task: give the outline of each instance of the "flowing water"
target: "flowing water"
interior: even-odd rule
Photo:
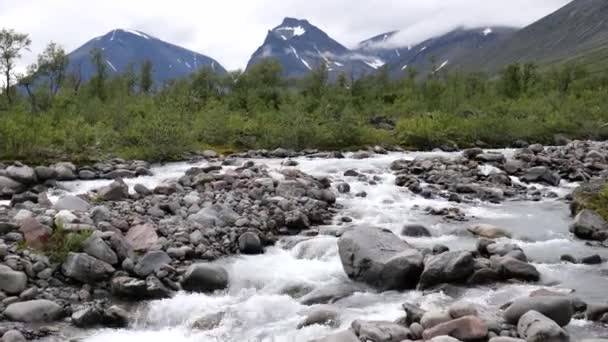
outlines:
[[[377,293],[373,291],[361,291],[334,304],[341,313],[341,324],[337,329],[316,325],[297,330],[297,325],[313,307],[303,305],[285,293],[301,288],[316,289],[349,282],[341,266],[335,237],[322,234],[294,246],[287,239],[258,256],[236,256],[217,261],[226,266],[230,274],[230,288],[226,291],[210,295],[181,293],[172,298],[145,303],[133,309],[136,320],[128,330],[77,331],[72,333],[88,342],[223,341],[308,341],[349,327],[354,319],[379,320],[393,320],[403,315],[400,304],[408,302],[420,304],[424,309],[442,308],[455,300],[442,292],[426,294],[418,291]],[[605,264],[592,266],[564,264],[559,261],[561,255],[567,253],[580,257],[598,253],[608,259],[608,250],[590,247],[572,238],[568,231],[570,220],[568,206],[563,199],[544,200],[540,202],[511,201],[500,204],[453,204],[441,199],[424,199],[396,186],[389,165],[394,159],[408,159],[438,156],[449,158],[456,155],[447,153],[393,153],[368,159],[315,159],[297,158],[300,170],[313,175],[330,177],[336,185],[341,179],[351,184],[351,193],[338,195],[338,201],[344,208],[336,219],[336,226],[321,227],[321,231],[337,227],[341,215],[354,219],[352,223],[385,227],[398,234],[405,223],[422,223],[431,229],[433,238],[407,238],[408,242],[418,247],[431,247],[439,242],[454,250],[469,250],[475,248],[476,239],[460,233],[474,223],[489,223],[497,225],[511,232],[515,243],[519,244],[542,275],[541,281],[535,285],[505,284],[467,289],[459,300],[476,303],[481,311],[495,310],[506,302],[540,288],[574,289],[579,297],[589,303],[605,303],[608,292],[608,270]],[[156,175],[126,181],[131,185],[138,183],[153,186],[165,178],[178,177],[194,164],[176,163],[152,169]],[[608,328],[582,320],[575,320],[566,328],[575,338],[608,336]],[[430,216],[420,209],[429,206],[437,208],[457,206],[467,214],[468,222],[447,222],[436,216]],[[224,312],[222,323],[211,331],[199,331],[191,328],[192,322],[201,316]],[[104,185],[110,181],[79,181],[62,184],[71,192],[80,193]],[[379,179],[376,186],[352,178],[342,176],[346,169],[353,169]],[[282,167],[280,159],[260,159],[255,162],[267,165],[270,170],[277,171]],[[551,190],[563,196],[570,192],[577,184],[564,184]],[[353,196],[358,191],[367,191],[367,198]],[[281,178],[279,172],[272,172],[274,177]],[[483,172],[493,172],[492,168],[484,168]],[[509,156],[513,151],[503,150]]]

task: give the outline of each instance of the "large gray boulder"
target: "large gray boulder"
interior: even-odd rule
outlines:
[[[598,214],[592,210],[584,209],[578,213],[570,227],[570,231],[577,237],[581,239],[602,241],[608,239],[608,223]]]
[[[418,282],[423,266],[423,257],[420,252],[412,247],[389,230],[373,227],[357,227],[345,232],[338,241],[339,254],[344,269],[349,278],[362,282],[382,290],[397,290],[414,288]]]
[[[129,190],[128,185],[121,179],[123,178],[118,178],[110,184],[101,188],[97,192],[99,198],[105,201],[119,201],[124,200],[129,198]]]
[[[19,166],[11,165],[6,170],[7,176],[16,181],[23,184],[35,184],[37,181],[37,176],[33,168],[25,165]]]
[[[151,274],[157,271],[162,267],[171,263],[172,259],[166,252],[162,251],[150,251],[140,258],[134,268],[134,273],[141,277],[146,277]]]
[[[529,311],[522,316],[517,324],[517,330],[520,337],[525,339],[528,342],[569,342],[570,340],[568,333],[557,324],[549,318],[536,311]]]
[[[62,273],[66,276],[84,283],[89,283],[93,284],[108,279],[115,270],[111,265],[105,262],[84,253],[74,253],[70,252],[62,265]]]
[[[16,330],[9,330],[3,334],[1,339],[0,340],[3,342],[24,342],[28,341],[26,339],[20,331]]]
[[[238,239],[239,251],[243,254],[259,254],[263,253],[263,248],[262,243],[258,235],[252,232],[244,232]]]
[[[86,201],[79,197],[72,195],[61,196],[54,205],[54,209],[59,210],[82,211],[86,211],[90,208],[90,204]]]
[[[155,228],[152,224],[146,223],[148,224],[138,225],[130,228],[125,237],[125,239],[135,251],[146,251],[150,249],[158,243],[158,236]]]
[[[19,193],[25,190],[25,186],[22,184],[10,178],[4,176],[0,176],[0,197],[4,195],[13,195],[11,194]]]
[[[340,332],[329,335],[323,338],[317,339],[310,342],[360,342],[361,340],[350,330],[346,330]]]
[[[144,280],[124,276],[112,278],[111,285],[112,294],[115,296],[131,300],[152,299],[156,299],[169,297],[171,293],[156,277],[151,276]]]
[[[301,321],[298,325],[298,329],[316,324],[321,325],[326,325],[332,327],[336,327],[340,325],[339,315],[338,311],[334,308],[327,306],[321,306],[313,309],[308,313],[305,319]]]
[[[56,178],[57,180],[62,181],[69,181],[74,180],[77,178],[76,173],[76,168],[74,164],[67,162],[62,162],[54,165],[53,168],[55,170]]]
[[[63,308],[55,302],[48,300],[32,300],[29,301],[14,303],[8,306],[4,312],[4,316],[10,320],[20,322],[32,323],[43,322],[50,322],[58,320],[63,314]]]
[[[27,285],[27,277],[25,273],[17,271],[15,271],[9,267],[4,265],[0,265],[0,290],[10,295],[15,295],[19,294],[24,291]]]
[[[191,265],[183,277],[181,284],[184,290],[194,292],[211,292],[224,289],[228,287],[228,280],[229,278],[228,273],[222,266],[205,263],[199,263]]]
[[[540,274],[536,268],[533,265],[510,256],[499,257],[494,255],[491,259],[493,268],[498,272],[501,278],[506,279],[517,279],[527,281],[538,281],[540,278]]]
[[[39,181],[43,181],[51,179],[55,179],[57,176],[56,170],[53,168],[45,166],[37,166],[34,170]]]
[[[557,173],[552,173],[547,167],[543,166],[537,166],[525,170],[521,178],[525,182],[533,183],[534,182],[538,182],[553,186],[559,186],[561,178]]]
[[[463,282],[473,273],[475,262],[473,256],[470,252],[456,251],[458,252],[449,252],[431,257],[425,262],[424,269],[420,278],[420,288],[425,289],[443,283]]]
[[[572,303],[567,297],[555,296],[540,296],[536,297],[526,297],[517,299],[508,307],[504,313],[504,317],[507,323],[516,324],[524,314],[530,311],[536,311],[546,316],[554,321],[560,326],[566,326],[570,321],[573,315]]]
[[[399,342],[406,340],[414,339],[412,332],[408,329],[396,323],[384,321],[372,321],[356,320],[352,322],[351,326],[358,338],[362,341],[387,342]]]
[[[83,252],[107,263],[111,265],[114,265],[118,263],[118,258],[116,254],[106,243],[99,235],[98,233],[94,233],[88,238],[83,242],[82,247]]]

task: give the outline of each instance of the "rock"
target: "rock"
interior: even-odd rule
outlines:
[[[148,196],[152,194],[152,191],[142,184],[139,184],[139,183],[134,186],[134,191],[138,194],[145,197],[146,196]]]
[[[103,222],[111,222],[112,218],[110,210],[105,206],[97,206],[95,207],[94,207],[91,213],[91,217],[95,223]]]
[[[418,224],[407,224],[402,228],[401,233],[402,236],[417,237],[430,237],[431,235],[429,231],[425,226]]]
[[[354,152],[351,156],[352,159],[364,159],[371,158],[371,154],[367,152],[363,151],[358,151],[360,152]]]
[[[27,283],[27,277],[25,273],[17,271],[15,271],[9,267],[4,265],[0,265],[0,290],[10,295],[18,295],[26,289]]]
[[[428,311],[421,317],[420,324],[426,329],[430,329],[440,324],[451,321],[453,319],[449,312],[440,310],[436,310],[432,311]]]
[[[535,154],[536,154],[540,153],[544,151],[544,149],[543,145],[539,144],[533,144],[528,146],[528,149],[534,153]]]
[[[490,239],[507,238],[512,238],[510,233],[495,226],[487,224],[479,224],[469,228],[468,231],[477,236]]]
[[[26,339],[20,331],[16,330],[7,330],[2,336],[1,342],[24,342],[28,341]]]
[[[527,281],[538,281],[540,278],[540,274],[534,266],[525,262],[509,256],[499,258],[493,257],[493,268],[497,270],[504,279],[517,279]]]
[[[224,314],[223,312],[217,312],[219,313],[210,314],[203,317],[198,318],[197,320],[192,323],[192,328],[205,331],[211,330],[216,328],[220,325],[222,320],[223,320]]]
[[[125,239],[131,246],[135,251],[146,251],[150,249],[155,246],[158,242],[158,236],[155,229],[153,225],[149,224],[144,224],[130,228],[125,237]]]
[[[341,183],[337,185],[337,189],[339,193],[349,193],[351,188],[349,184],[347,183]]]
[[[423,338],[427,340],[440,336],[450,336],[462,341],[477,340],[481,340],[486,338],[488,334],[488,328],[484,322],[479,318],[475,316],[465,316],[460,318],[439,324],[431,328],[424,331]]]
[[[565,331],[557,324],[549,318],[538,312],[532,310],[524,314],[519,320],[517,324],[517,329],[519,336],[523,338],[528,342],[568,342],[570,341],[568,333]]]
[[[570,232],[574,233],[575,236],[581,239],[601,241],[608,239],[608,225],[604,219],[600,215],[593,211],[588,209],[584,209],[578,213],[570,227]]]
[[[25,184],[33,184],[37,183],[37,177],[35,172],[33,168],[24,165],[22,166],[18,166],[12,165],[7,168],[6,171],[8,177],[20,183]]]
[[[597,265],[602,263],[603,261],[600,255],[596,254],[582,258],[581,261],[581,263],[589,265]]]
[[[352,322],[351,326],[360,341],[389,342],[402,342],[400,341],[413,338],[412,334],[410,330],[398,324],[392,322],[378,321],[372,321],[356,320]]]
[[[300,298],[300,303],[304,305],[308,305],[323,304],[333,303],[343,298],[349,297],[359,289],[359,288],[349,284],[336,284],[334,285],[329,285],[317,288],[310,292]]]
[[[462,152],[465,158],[470,159],[474,159],[479,155],[483,154],[485,152],[480,148],[477,147],[475,148],[466,149]]]
[[[84,253],[76,253],[70,252],[62,265],[62,271],[64,275],[84,283],[89,283],[93,284],[108,279],[115,270],[111,265],[103,261],[99,260]]]
[[[474,272],[474,260],[472,254],[468,252],[448,252],[435,256],[431,257],[425,262],[424,269],[420,278],[420,282],[419,286],[422,290],[442,283],[463,282]]]
[[[85,169],[84,170],[80,170],[78,173],[78,177],[79,179],[88,180],[92,180],[96,178],[97,178],[97,174],[93,171]]]
[[[239,251],[243,254],[259,254],[263,253],[263,247],[260,239],[256,233],[250,232],[245,232],[239,236],[238,243],[239,247]]]
[[[344,330],[346,331],[339,332],[325,337],[320,339],[313,340],[310,342],[361,342],[361,340],[350,330]]]
[[[488,163],[503,163],[506,159],[504,155],[499,153],[483,153],[482,154],[478,154],[475,158],[476,160]]]
[[[21,226],[19,230],[23,235],[27,246],[34,248],[41,248],[45,246],[49,240],[53,232],[51,228],[42,224],[36,219],[32,217],[29,217],[22,221]]]
[[[224,268],[218,265],[204,263],[192,264],[183,277],[181,284],[184,290],[194,292],[211,292],[227,288],[228,284],[228,273]]]
[[[170,264],[172,260],[166,252],[162,251],[149,251],[139,259],[134,268],[134,273],[141,277],[146,277],[151,274],[159,270],[162,266]]]
[[[559,296],[540,296],[538,297],[530,297],[520,298],[514,301],[507,309],[504,313],[504,317],[507,323],[516,324],[525,313],[534,310],[546,316],[554,321],[561,326],[566,326],[570,321],[573,315],[573,312],[571,302],[568,298]]]
[[[143,280],[125,276],[112,278],[111,286],[112,294],[115,296],[132,300],[153,299],[168,298],[171,292],[163,286],[158,280],[157,278],[150,276],[145,281]]]
[[[9,197],[16,193],[19,193],[25,190],[25,186],[22,184],[10,178],[3,176],[0,175],[0,197],[5,196],[9,196]]]
[[[423,257],[419,252],[388,230],[371,227],[357,227],[344,233],[338,241],[339,254],[344,269],[349,278],[359,281],[383,290],[396,289],[410,289],[416,286],[422,270]]]
[[[305,319],[298,324],[298,329],[312,325],[318,324],[319,325],[326,325],[332,327],[338,327],[340,323],[339,318],[339,313],[335,310],[331,308],[324,307],[320,307],[312,310],[308,313]]]
[[[59,210],[82,211],[86,211],[90,209],[90,204],[81,198],[76,196],[70,195],[60,197],[54,205],[54,209]]]
[[[528,183],[537,182],[545,183],[549,185],[556,186],[560,185],[560,177],[557,173],[552,173],[547,167],[543,166],[533,167],[525,170],[523,175],[521,176],[521,180]]]
[[[55,169],[49,167],[43,166],[36,166],[34,170],[39,181],[44,182],[44,181],[53,179],[57,178],[57,174],[55,170]]]
[[[127,184],[120,178],[118,178],[110,184],[101,188],[97,192],[99,198],[105,201],[119,201],[124,200],[129,198],[129,189]]]
[[[116,265],[118,262],[118,258],[116,254],[106,243],[100,236],[101,235],[97,233],[93,233],[90,237],[85,240],[82,245],[82,251],[87,254],[105,262],[111,265]]]
[[[448,312],[452,318],[457,319],[466,316],[478,316],[478,313],[475,304],[466,302],[456,302],[448,307]]]
[[[429,342],[462,342],[457,339],[449,336],[440,336],[436,337],[432,338],[434,339],[429,340]]]
[[[103,311],[95,306],[90,306],[79,310],[73,313],[71,317],[71,321],[74,326],[82,328],[89,328],[98,325],[102,322],[103,318]]]
[[[497,336],[499,337],[494,337],[489,340],[489,342],[525,342],[527,341],[520,339],[511,337],[501,336]]]
[[[416,305],[408,303],[405,303],[401,305],[406,314],[406,318],[405,321],[409,326],[413,323],[420,323],[422,318],[426,312]]]
[[[574,264],[578,263],[578,260],[573,256],[569,254],[564,254],[560,256],[560,260],[566,262],[572,263]]]
[[[102,320],[105,326],[116,328],[122,328],[128,326],[129,320],[129,316],[127,312],[123,309],[115,305],[104,310]]]
[[[53,167],[56,175],[56,179],[60,181],[69,181],[77,179],[76,174],[76,168],[73,163],[66,162],[62,162],[54,165]]]
[[[39,299],[41,300],[34,300],[10,304],[4,311],[4,316],[10,320],[20,322],[32,323],[47,322],[52,322],[60,319],[63,314],[63,310],[61,306],[54,302],[49,300]]]

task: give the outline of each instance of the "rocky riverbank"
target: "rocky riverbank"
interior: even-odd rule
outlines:
[[[469,234],[479,237],[475,250],[451,250],[439,243],[431,248],[417,248],[406,242],[410,238],[430,235],[424,226],[409,225],[403,228],[404,240],[387,230],[370,226],[349,226],[351,218],[340,214],[341,205],[336,204],[336,196],[367,197],[365,192],[350,193],[349,177],[372,185],[384,182],[382,177],[353,169],[344,172],[345,181],[334,183],[327,177],[315,177],[298,170],[298,162],[289,158],[304,154],[310,158],[340,158],[342,154],[311,151],[299,153],[279,149],[271,152],[259,151],[225,157],[206,155],[203,165],[190,168],[179,178],[165,181],[150,189],[140,183],[130,189],[120,176],[110,177],[96,168],[99,177],[116,179],[111,183],[83,196],[65,195],[51,202],[39,182],[38,170],[19,164],[7,167],[3,178],[32,185],[27,193],[13,194],[11,206],[0,208],[1,252],[0,282],[3,318],[20,324],[6,326],[4,330],[15,328],[30,339],[53,332],[45,329],[31,330],[32,324],[65,320],[78,327],[125,327],[133,318],[119,303],[172,297],[179,291],[207,293],[227,288],[231,281],[228,271],[213,261],[232,254],[261,254],[283,236],[299,236],[300,243],[321,233],[336,236],[343,271],[353,282],[352,286],[307,293],[300,301],[309,304],[330,303],[363,288],[379,291],[418,289],[431,292],[446,286],[469,287],[488,284],[538,282],[542,275],[518,245],[500,240],[511,235],[498,227],[490,225],[469,225]],[[608,143],[574,141],[563,147],[531,146],[505,154],[473,149],[442,157],[393,161],[391,168],[395,174],[395,187],[405,187],[422,199],[439,198],[453,203],[500,202],[512,200],[539,200],[559,197],[555,187],[561,180],[580,181],[603,179],[608,171]],[[390,341],[415,340],[452,341],[445,334],[462,341],[477,340],[505,341],[502,335],[537,341],[567,341],[567,334],[562,328],[574,317],[607,322],[608,306],[589,306],[575,297],[557,292],[544,292],[515,302],[491,320],[470,307],[450,307],[441,312],[423,310],[410,304],[404,304],[404,318],[394,322],[354,320],[350,329],[323,341]],[[341,315],[329,306],[312,312],[300,325],[333,324]],[[278,174],[250,158],[284,158]],[[150,174],[149,165],[133,162],[129,168],[115,167],[111,172],[128,169],[141,175]],[[346,156],[351,159],[373,159],[373,153],[386,153],[381,147]],[[221,317],[204,317],[196,323],[203,328],[221,323]],[[329,224],[338,225],[339,229],[318,229]],[[11,331],[12,341],[18,341],[19,332]],[[602,234],[595,234],[596,241],[606,239]],[[453,216],[454,211],[446,210],[445,216]]]

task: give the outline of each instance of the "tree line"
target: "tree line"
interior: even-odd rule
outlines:
[[[119,75],[110,76],[101,50],[93,50],[90,57],[95,73],[85,82],[77,72],[68,69],[69,59],[59,44],[50,43],[23,75],[15,74],[15,63],[31,43],[28,35],[4,29],[0,31],[0,66],[5,86],[0,97],[0,159],[20,159],[26,161],[44,161],[63,158],[82,162],[114,156],[155,160],[179,159],[184,153],[210,147],[224,151],[282,147],[286,148],[353,149],[371,145],[397,145],[414,149],[466,147],[475,145],[501,147],[522,139],[532,142],[551,143],[555,134],[564,134],[572,138],[605,139],[608,132],[603,124],[608,122],[608,72],[588,74],[583,66],[571,63],[541,68],[532,63],[508,65],[499,75],[451,72],[447,67],[427,76],[409,68],[399,79],[392,78],[387,69],[356,79],[340,74],[332,80],[326,66],[321,65],[302,79],[284,79],[279,62],[268,59],[246,70],[219,74],[208,68],[199,69],[188,78],[175,80],[160,85],[153,82],[153,65],[149,62],[131,65]]]

